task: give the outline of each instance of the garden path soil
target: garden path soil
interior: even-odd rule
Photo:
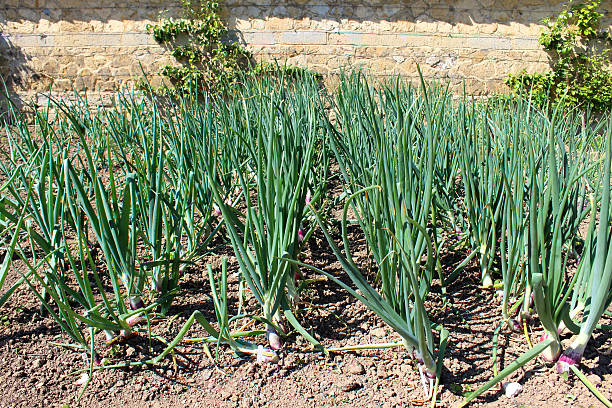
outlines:
[[[0,311],[4,325],[0,330],[0,361],[2,365],[0,407],[114,407],[128,404],[132,407],[332,407],[399,407],[422,406],[423,392],[415,366],[407,352],[402,349],[356,351],[326,356],[310,350],[308,342],[293,334],[286,343],[279,364],[267,364],[237,357],[221,347],[216,363],[206,356],[201,345],[182,342],[175,355],[176,365],[169,356],[155,367],[137,367],[97,371],[79,402],[75,401],[81,387],[76,383],[80,375],[65,376],[86,366],[79,353],[50,343],[68,341],[51,319],[39,316],[37,303],[27,288],[19,291]],[[450,330],[438,406],[451,407],[461,401],[460,391],[474,390],[491,377],[491,337],[498,320],[499,302],[493,293],[478,289],[477,269],[467,269],[458,281],[449,287],[450,299],[455,309],[443,308],[438,294],[432,293],[430,304],[433,320],[441,322]],[[312,284],[304,293],[300,318],[306,328],[316,333],[324,346],[329,347],[393,341],[397,339],[378,318],[331,282],[323,280]],[[518,397],[509,400],[497,386],[476,401],[472,406],[509,407],[596,407],[600,404],[577,379],[565,380],[540,361],[533,361],[510,377],[525,387]],[[177,332],[192,311],[199,310],[211,317],[211,306],[204,268],[195,267],[185,272],[183,283],[186,295],[177,299],[170,313],[178,316],[172,323],[166,320],[154,325],[152,330],[169,338]],[[592,381],[608,396],[612,395],[612,337],[610,332],[600,332],[589,344],[582,367]],[[163,347],[154,344],[152,354],[146,337],[142,336],[131,340],[103,356],[115,361],[149,358]],[[308,244],[305,261],[338,274],[340,267],[321,236],[315,234]],[[527,348],[522,335],[505,331],[500,337],[502,366],[508,364]],[[355,235],[356,259],[365,264],[364,242]],[[203,330],[195,325],[189,332],[190,337],[205,336]],[[17,267],[12,270],[7,284],[14,282],[20,275]],[[218,267],[218,256],[210,256],[207,261]],[[448,255],[444,265],[453,264],[453,256]],[[104,346],[102,337],[98,349],[103,354]],[[537,342],[537,326],[531,339]]]

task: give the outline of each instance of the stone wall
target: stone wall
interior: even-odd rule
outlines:
[[[466,86],[469,92],[479,95],[505,91],[504,78],[521,70],[540,71],[548,69],[548,56],[538,43],[542,19],[557,13],[563,5],[563,1],[508,0],[224,0],[223,14],[231,31],[253,51],[256,59],[276,60],[310,68],[333,77],[342,69],[363,68],[378,76],[400,75],[416,79],[418,63],[427,78],[443,79],[456,88]],[[3,0],[0,6],[0,73],[7,77],[11,90],[23,96],[48,90],[52,82],[54,92],[65,92],[75,88],[103,96],[124,85],[144,71],[156,82],[160,80],[155,74],[160,67],[173,61],[167,50],[155,42],[146,29],[147,24],[158,22],[160,10],[168,10],[167,15],[179,15],[177,1],[147,0],[137,2],[106,0],[93,2],[70,0]],[[601,8],[605,14],[604,25],[609,25],[612,19],[612,1],[603,0]]]

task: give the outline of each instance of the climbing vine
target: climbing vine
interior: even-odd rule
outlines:
[[[180,92],[193,93],[199,95],[207,93],[226,93],[244,76],[254,76],[263,75],[286,79],[298,78],[305,71],[321,79],[321,75],[300,67],[284,64],[265,62],[254,64],[250,52],[236,41],[230,41],[227,29],[219,14],[220,4],[215,0],[179,0],[183,14],[181,19],[162,18],[159,24],[148,25],[147,29],[159,43],[166,45],[180,65],[167,65],[161,68],[160,74],[172,83],[172,88],[163,86],[152,90],[156,93],[169,94]],[[142,90],[150,89],[146,82],[137,81],[137,86]]]
[[[228,41],[227,29],[219,14],[220,6],[216,0],[180,0],[183,15],[181,19],[165,18],[158,24],[147,26],[147,30],[152,34],[156,41],[167,46],[180,65],[167,65],[161,68],[160,74],[170,80],[174,88],[162,87],[154,91],[163,93],[181,91],[199,94],[205,92],[217,93],[227,89],[235,82],[240,72],[251,67],[250,52],[237,42]]]
[[[555,20],[548,19],[544,20],[546,26],[539,39],[540,44],[551,53],[552,60],[551,71],[543,73],[528,73],[524,70],[516,75],[509,75],[505,83],[517,94],[529,95],[533,98],[542,102],[549,101],[557,102],[562,101],[571,105],[583,107],[589,106],[597,110],[604,110],[612,107],[612,77],[609,66],[612,39],[609,32],[600,29],[600,21],[603,16],[598,10],[601,0],[595,0],[578,4],[567,3]]]

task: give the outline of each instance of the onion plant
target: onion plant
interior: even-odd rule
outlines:
[[[530,126],[532,121],[540,117],[529,101],[518,100],[511,103],[500,103],[493,105],[487,105],[487,117],[491,131],[491,137],[495,139],[497,161],[500,163],[500,172],[503,182],[503,193],[500,216],[500,258],[502,281],[502,321],[515,331],[520,330],[520,321],[528,318],[529,302],[531,295],[530,279],[528,279],[527,258],[528,216],[526,182],[528,175],[528,164],[524,153],[528,147],[524,135],[525,129]],[[519,309],[523,302],[523,310]]]
[[[583,302],[584,306],[578,334],[570,347],[563,352],[559,359],[557,366],[558,371],[563,372],[568,371],[571,366],[579,363],[584,353],[586,347],[600,319],[612,301],[612,232],[610,228],[611,207],[610,202],[610,168],[612,164],[612,121],[608,118],[605,139],[605,156],[603,168],[603,175],[600,182],[601,188],[601,206],[599,212],[599,222],[595,233],[596,208],[592,208],[592,213],[582,258],[576,275],[583,275],[586,285],[577,288],[584,296]]]
[[[318,344],[296,321],[289,307],[290,299],[296,295],[293,285],[294,265],[281,258],[297,259],[300,247],[300,238],[298,234],[305,211],[305,201],[308,190],[317,191],[320,186],[308,186],[308,180],[319,180],[313,173],[317,171],[317,147],[323,131],[318,115],[319,101],[318,89],[314,78],[306,77],[293,89],[289,87],[272,88],[267,80],[248,82],[246,88],[217,119],[227,132],[228,140],[233,142],[227,150],[217,153],[231,157],[240,189],[237,200],[229,206],[217,180],[211,177],[217,173],[209,166],[208,173],[216,203],[222,213],[231,242],[240,267],[241,274],[262,308],[264,318],[268,323],[267,329],[270,346],[278,350],[282,345],[279,331],[283,312],[294,326],[314,344]],[[247,154],[241,157],[242,145]]]
[[[230,316],[229,309],[227,258],[223,256],[221,264],[221,270],[215,273],[210,264],[206,265],[216,321],[216,325],[210,322],[201,311],[197,310],[193,312],[172,340],[168,341],[159,335],[153,334],[153,337],[165,344],[166,348],[158,355],[152,358],[135,362],[126,362],[115,364],[109,364],[102,367],[91,367],[90,370],[108,368],[122,368],[143,365],[156,365],[169,354],[175,351],[177,347],[195,323],[199,323],[208,335],[207,337],[192,338],[186,339],[191,342],[203,344],[207,354],[211,356],[207,344],[216,344],[217,357],[220,344],[228,345],[233,351],[242,356],[250,356],[256,358],[258,362],[270,362],[275,363],[279,361],[278,355],[274,350],[248,342],[242,337],[251,337],[265,334],[265,331],[241,329],[237,331],[231,331],[231,325],[240,319],[249,318],[264,322],[266,321],[258,316],[241,314]],[[81,370],[76,373],[85,371]]]
[[[215,150],[216,146],[223,150],[227,139],[224,134],[218,132],[218,128],[214,123],[216,116],[216,109],[210,100],[200,101],[185,97],[179,101],[168,121],[168,129],[164,137],[168,152],[167,165],[167,182],[170,187],[168,193],[171,204],[175,202],[177,215],[181,217],[184,224],[182,228],[187,240],[184,257],[188,257],[192,254],[202,252],[215,236],[221,225],[213,215],[214,198],[206,177],[207,167],[211,165],[217,168],[217,177],[224,193],[232,188],[231,179],[231,160],[227,157],[218,157]]]
[[[321,224],[330,245],[359,292],[336,280],[376,313],[401,336],[407,349],[411,350],[416,358],[427,394],[432,390],[433,380],[439,372],[434,347],[433,325],[430,321],[424,304],[433,278],[435,255],[427,226],[431,215],[434,177],[434,147],[441,131],[440,123],[445,112],[444,95],[431,95],[424,84],[421,95],[399,83],[378,93],[357,75],[348,80],[342,79],[338,96],[338,128],[330,141],[343,176],[348,197],[343,214],[342,233],[345,255],[341,253],[326,228]],[[347,214],[349,207],[353,208],[378,269],[381,286],[378,290],[370,285],[352,259],[347,232]],[[395,99],[400,103],[384,103],[388,99]],[[422,256],[428,259],[422,264]]]
[[[461,203],[458,197],[460,197],[460,156],[458,153],[458,141],[454,138],[453,123],[452,119],[456,115],[448,115],[450,118],[445,117],[440,125],[442,128],[439,133],[439,138],[436,143],[434,158],[435,156],[434,172],[436,193],[434,197],[435,204],[433,208],[441,219],[446,225],[441,225],[445,229],[460,235],[467,229],[466,221],[462,209]],[[439,102],[447,104],[447,112],[453,112],[456,108],[447,93],[441,95],[449,100]]]
[[[44,258],[49,257],[45,263],[49,269],[49,273],[56,275],[62,280],[67,267],[64,255],[66,243],[63,232],[63,225],[72,226],[73,222],[69,215],[65,213],[65,194],[63,180],[62,161],[67,156],[71,143],[60,133],[56,133],[48,123],[48,109],[35,115],[35,123],[41,134],[35,135],[26,127],[6,128],[8,134],[9,154],[2,162],[2,170],[8,178],[2,193],[0,211],[5,219],[14,225],[23,209],[25,220],[25,230],[33,263],[38,263],[39,254]],[[23,115],[12,109],[13,121],[24,120]],[[24,193],[31,190],[27,201],[23,198]],[[66,123],[56,120],[55,123],[61,125]],[[42,297],[46,298],[45,288]]]
[[[10,213],[6,216],[5,198],[0,195],[0,213],[5,221],[11,220],[16,223],[4,222],[2,228],[2,236],[10,239],[3,248],[4,251],[2,263],[0,266],[0,289],[2,289],[12,263],[16,250],[18,251],[18,245],[21,235],[24,222],[27,216],[28,203],[33,189],[30,187],[27,192],[21,212],[16,214]],[[10,295],[25,281],[25,276],[5,292],[0,299],[0,307],[4,304]],[[9,179],[4,186],[0,187],[0,194],[2,194],[7,186],[12,182]]]
[[[91,201],[86,189],[83,180],[77,173],[69,162],[66,162],[67,183],[73,190],[72,206],[79,206],[78,210],[83,211],[106,260],[109,275],[115,294],[121,296],[123,292],[120,285],[123,285],[129,306],[133,309],[139,309],[145,305],[141,299],[146,281],[146,275],[138,263],[137,244],[138,236],[137,225],[134,219],[137,208],[136,199],[136,180],[133,174],[127,175],[124,188],[118,189],[112,176],[109,190],[99,177],[93,176],[92,183],[94,197]],[[122,312],[126,312],[123,300],[118,298],[117,306]]]
[[[120,162],[127,173],[126,181],[134,180],[134,228],[138,228],[138,233],[148,251],[149,260],[141,263],[140,268],[146,269],[153,293],[165,298],[162,314],[167,310],[172,293],[178,282],[180,261],[187,256],[181,249],[181,240],[183,233],[185,204],[191,205],[192,189],[193,184],[183,173],[183,178],[174,180],[172,185],[166,175],[173,167],[169,159],[169,152],[162,136],[165,126],[154,102],[151,108],[140,112],[136,103],[130,99],[136,128],[132,136],[137,140],[127,148],[122,145],[124,134],[111,132],[111,136],[115,141]],[[180,192],[185,193],[179,197]]]
[[[581,127],[576,125],[575,117],[558,106],[554,109],[551,118],[548,112],[530,108],[529,115],[522,116],[529,119],[521,128],[521,136],[513,133],[513,138],[524,147],[524,195],[527,202],[523,214],[527,221],[526,233],[527,257],[526,274],[519,274],[532,286],[536,311],[545,333],[541,342],[527,351],[477,390],[470,394],[460,406],[464,406],[530,360],[540,355],[546,360],[553,361],[559,358],[557,365],[558,371],[567,371],[570,367],[582,378],[575,366],[596,324],[592,320],[599,320],[601,315],[592,315],[588,337],[579,335],[573,345],[560,357],[561,348],[560,334],[565,327],[577,333],[581,330],[572,318],[583,311],[589,295],[597,292],[600,287],[590,276],[595,252],[595,216],[593,212],[587,233],[584,251],[577,271],[571,274],[568,267],[568,259],[572,253],[572,245],[577,233],[577,228],[591,209],[595,212],[597,195],[589,194],[586,179],[598,167],[599,159],[587,161],[592,139],[602,124],[596,124],[591,130],[583,123]],[[510,206],[512,216],[504,226],[506,234],[510,237],[521,230],[520,224],[513,221],[521,216],[517,202]],[[595,307],[607,307],[610,303],[610,287],[604,276],[598,276],[594,279],[603,279],[602,303]],[[606,153],[603,194],[609,183],[610,156]],[[506,263],[509,272],[512,257],[502,254],[502,263]],[[511,179],[505,176],[506,188],[513,189]],[[587,312],[583,319],[583,323],[589,320]],[[513,196],[514,200],[518,195],[515,190]],[[606,129],[607,139],[611,132]],[[508,245],[507,254],[512,252]],[[594,392],[601,400],[600,393]],[[587,206],[590,196],[591,205]],[[503,174],[515,174],[511,171]],[[508,237],[507,242],[514,242]],[[508,277],[516,276],[509,273]]]
[[[206,248],[219,230],[220,224],[211,213],[213,200],[206,178],[206,165],[217,166],[217,157],[212,152],[215,125],[212,120],[214,113],[210,103],[202,103],[188,96],[177,98],[164,109],[154,100],[138,98],[132,93],[119,95],[112,108],[102,110],[98,118],[92,118],[82,111],[90,111],[87,105],[66,108],[67,116],[74,122],[80,123],[77,129],[85,129],[82,142],[104,138],[108,141],[96,145],[107,146],[107,153],[97,155],[103,157],[118,168],[116,175],[109,167],[113,182],[135,179],[133,218],[134,231],[147,253],[138,259],[139,272],[149,281],[152,294],[161,306],[161,313],[165,314],[175,293],[181,270],[196,257],[206,252]],[[93,166],[99,165],[93,152],[91,154]],[[132,303],[141,305],[141,300],[137,296]],[[100,127],[99,122],[107,123],[107,127]],[[81,123],[81,117],[91,118]],[[90,164],[85,165],[92,172]]]
[[[21,279],[3,296],[2,304],[18,285],[25,282],[39,299],[44,310],[57,321],[64,331],[74,341],[74,345],[94,357],[92,335],[94,328],[119,330],[125,326],[104,317],[93,295],[93,290],[87,279],[87,272],[79,274],[73,258],[72,232],[78,229],[77,218],[68,208],[68,191],[65,184],[65,170],[64,161],[68,159],[70,143],[64,144],[60,134],[44,133],[49,127],[41,127],[41,133],[36,137],[28,132],[23,132],[10,139],[13,153],[35,148],[36,152],[31,158],[27,168],[17,163],[18,155],[14,154],[3,163],[3,170],[13,167],[14,171],[2,193],[2,212],[11,221],[17,220],[9,252],[11,259],[15,254],[23,260],[26,270]],[[76,289],[70,285],[70,265],[78,283]],[[16,238],[25,223],[26,239],[22,240]],[[83,323],[89,332],[89,336],[83,333]]]
[[[580,222],[586,213],[583,209],[585,191],[579,182],[585,173],[583,156],[578,153],[576,143],[559,133],[555,125],[560,111],[557,107],[546,129],[547,143],[531,144],[527,149],[530,178],[529,182],[529,230],[528,263],[535,304],[539,319],[545,329],[545,336],[554,340],[543,354],[545,359],[553,361],[558,358],[560,351],[559,327],[562,321],[567,318],[569,311],[567,300],[571,294],[576,275],[570,280],[567,271],[567,250],[564,260],[563,247],[573,237]]]
[[[521,303],[521,297],[529,299],[532,294],[528,283],[526,267],[526,248],[528,220],[525,203],[524,173],[525,169],[524,162],[519,157],[523,144],[517,139],[513,144],[510,156],[505,159],[503,174],[505,187],[504,198],[501,220],[501,239],[500,245],[502,284],[502,313],[503,319],[512,330],[518,331],[520,321],[528,317],[528,301],[526,310],[517,310]],[[514,319],[515,312],[519,314],[519,320]],[[511,303],[514,298],[515,304]]]
[[[460,167],[461,171],[460,175],[464,190],[464,204],[469,227],[468,239],[474,252],[478,253],[481,272],[481,278],[483,286],[491,286],[493,282],[491,271],[498,246],[500,216],[503,204],[503,187],[500,158],[496,154],[496,140],[492,135],[488,124],[474,104],[464,103],[459,108],[456,114],[458,118],[455,125],[456,135],[459,141]]]
[[[49,109],[34,114],[37,134],[32,134],[28,126],[7,126],[9,141],[9,156],[2,163],[2,170],[8,179],[2,190],[0,212],[7,227],[26,232],[27,241],[30,247],[29,271],[18,283],[26,282],[37,294],[39,286],[30,281],[43,279],[40,294],[42,305],[75,340],[86,349],[80,325],[84,323],[92,330],[105,330],[110,338],[114,330],[128,335],[141,313],[162,306],[165,311],[178,282],[178,265],[185,261],[181,243],[185,229],[199,240],[201,235],[191,233],[209,220],[212,198],[208,198],[201,216],[194,222],[186,221],[185,211],[192,211],[194,182],[180,178],[190,164],[173,162],[167,143],[161,136],[166,124],[153,105],[153,111],[132,99],[125,99],[110,113],[102,110],[102,116],[112,125],[104,128],[100,115],[94,116],[85,99],[71,105],[54,101],[55,119],[49,120]],[[143,299],[150,270],[166,270],[160,297],[145,310]],[[94,259],[95,246],[89,237],[92,231],[95,241],[102,250],[107,268],[104,275],[109,276],[113,292],[109,297]],[[24,258],[17,234],[11,245]],[[166,173],[176,168],[179,163],[182,167],[179,176],[168,177]],[[13,109],[14,122],[20,124],[27,122]],[[151,280],[155,289],[160,278],[153,272]],[[103,179],[98,172],[106,167],[108,178]],[[92,146],[103,146],[107,151],[92,151]],[[23,199],[24,191],[30,191],[27,202]],[[78,154],[71,153],[76,144],[80,150]],[[91,270],[95,278],[93,282],[89,278]],[[209,157],[203,151],[200,157]],[[65,274],[72,270],[71,278]]]
[[[277,353],[273,350],[245,341],[241,337],[250,337],[267,333],[259,330],[239,331],[231,331],[231,324],[239,319],[248,318],[260,320],[259,316],[241,315],[230,316],[229,311],[228,283],[227,278],[227,257],[222,257],[221,271],[215,275],[210,265],[206,265],[215,315],[218,326],[218,330],[207,320],[201,312],[197,311],[192,314],[175,338],[168,346],[154,361],[158,361],[173,349],[186,334],[193,323],[198,322],[210,336],[190,339],[192,341],[207,343],[213,343],[217,345],[226,344],[233,350],[238,353],[255,357],[258,362],[278,362],[279,358]]]

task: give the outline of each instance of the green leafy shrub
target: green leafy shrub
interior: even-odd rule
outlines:
[[[322,75],[301,67],[273,62],[264,62],[254,63],[250,52],[236,41],[230,41],[227,29],[219,14],[220,8],[219,2],[214,0],[179,0],[183,11],[183,19],[163,18],[159,24],[147,26],[147,30],[152,34],[156,41],[167,46],[180,65],[164,65],[159,73],[170,81],[174,88],[164,86],[153,89],[155,93],[169,95],[179,92],[199,94],[210,93],[226,93],[247,77],[270,76],[277,78],[283,77],[282,81],[299,79],[303,74],[312,75],[318,80],[322,79]],[[146,91],[150,88],[145,81],[137,80],[137,88]]]
[[[219,14],[220,4],[215,0],[180,0],[184,15],[182,19],[164,18],[160,24],[148,25],[147,29],[153,36],[157,42],[167,45],[171,50],[172,55],[180,62],[180,66],[167,65],[161,68],[160,74],[169,79],[175,89],[163,87],[154,91],[165,93],[180,91],[200,93],[205,92],[211,92],[215,93],[223,90],[235,82],[240,72],[251,67],[250,52],[237,42],[228,41],[228,31]],[[140,88],[146,88],[146,84],[140,83]]]
[[[553,55],[552,71],[544,73],[528,73],[524,70],[507,78],[506,83],[517,95],[528,95],[540,102],[550,101],[557,102],[563,101],[569,105],[584,107],[589,106],[597,110],[609,109],[612,105],[612,76],[609,69],[610,46],[611,38],[608,32],[600,30],[600,20],[603,15],[597,11],[601,0],[594,0],[587,3],[574,4],[568,3],[554,21],[547,19],[542,21],[547,25],[538,42]]]

